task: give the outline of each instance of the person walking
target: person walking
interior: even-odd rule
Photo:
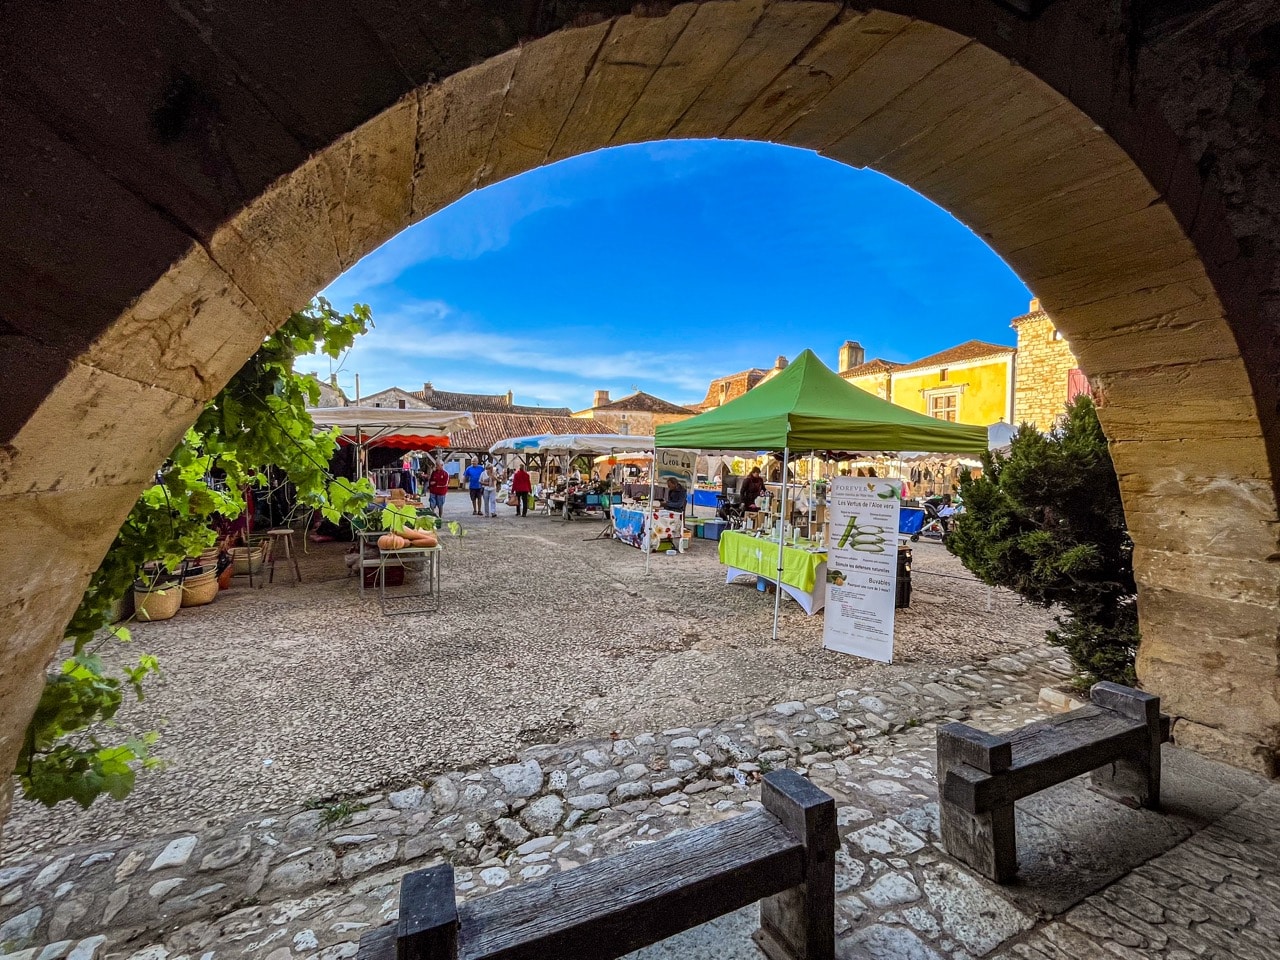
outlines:
[[[496,496],[498,485],[497,473],[491,464],[484,468],[480,479],[483,508],[483,515],[487,517],[496,517]]]
[[[527,516],[530,497],[532,493],[532,485],[530,476],[522,465],[518,465],[512,477],[511,488],[513,494],[517,497],[516,510],[517,516]]]
[[[443,518],[444,505],[450,478],[442,463],[437,462],[428,477],[428,484],[429,504],[439,518]]]
[[[481,479],[485,472],[485,468],[476,462],[467,468],[464,475],[467,482],[471,501],[473,515],[482,515],[482,490]]]

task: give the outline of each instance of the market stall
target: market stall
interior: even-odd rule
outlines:
[[[933,450],[962,453],[979,453],[987,448],[987,429],[950,423],[912,412],[858,389],[827,368],[811,350],[805,350],[785,370],[733,401],[685,421],[657,427],[656,447],[680,447],[714,451],[747,449],[781,451],[784,477],[793,455],[830,450]],[[783,582],[788,513],[786,484],[780,488],[780,521],[774,525],[775,579]],[[776,592],[773,635],[776,639],[780,592]]]
[[[325,430],[337,427],[340,431],[339,442],[353,445],[356,449],[357,477],[366,475],[369,449],[380,446],[390,446],[408,450],[426,450],[449,446],[449,433],[472,427],[475,420],[470,412],[397,409],[349,406],[313,408],[306,409],[316,427]]]

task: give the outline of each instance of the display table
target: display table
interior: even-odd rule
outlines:
[[[826,600],[826,551],[818,549],[807,549],[803,546],[785,544],[783,550],[783,569],[780,588],[799,603],[808,615],[823,610]],[[771,540],[734,531],[725,531],[719,536],[719,561],[727,567],[726,583],[730,583],[739,576],[754,575],[773,584],[778,584],[778,549],[776,540]]]
[[[380,604],[383,615],[418,612],[429,608],[397,609],[388,612],[386,574],[389,566],[402,566],[409,570],[420,568],[420,588],[417,594],[397,593],[391,594],[391,599],[409,598],[430,600],[430,609],[439,609],[441,578],[441,546],[431,547],[408,547],[398,550],[378,550],[373,546],[385,531],[360,531],[358,535],[360,552],[358,566],[361,594],[365,588],[364,571],[375,570],[373,581],[378,587]]]
[[[683,515],[679,512],[641,506],[614,504],[612,508],[614,538],[643,550],[655,550],[661,539],[670,539],[674,546],[683,533]]]

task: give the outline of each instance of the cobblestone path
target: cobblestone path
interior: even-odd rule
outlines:
[[[277,810],[198,832],[75,846],[0,869],[0,948],[5,960],[231,960],[337,960],[354,956],[359,935],[396,917],[400,876],[443,858],[455,864],[462,898],[527,881],[758,806],[758,778],[773,767],[797,768],[838,799],[837,929],[842,957],[927,959],[1155,956],[1174,958],[1277,955],[1277,789],[1247,775],[1166,747],[1166,813],[1133,810],[1099,797],[1074,780],[1019,804],[1020,883],[1003,889],[989,884],[948,858],[939,843],[933,757],[936,723],[962,718],[989,730],[1009,729],[1044,716],[1036,692],[1070,672],[1057,650],[1032,647],[976,666],[918,671],[917,678],[784,703],[700,729],[677,728],[629,737],[530,747],[512,763],[447,773],[391,794],[376,794],[318,808]],[[647,956],[753,957],[750,910],[643,953]]]

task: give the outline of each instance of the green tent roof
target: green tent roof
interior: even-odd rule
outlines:
[[[780,450],[788,446],[792,451],[829,450],[873,450],[981,453],[987,449],[987,427],[953,424],[907,410],[855,387],[826,367],[812,351],[806,350],[779,374],[725,405],[684,421],[657,427],[655,446],[699,449]]]

